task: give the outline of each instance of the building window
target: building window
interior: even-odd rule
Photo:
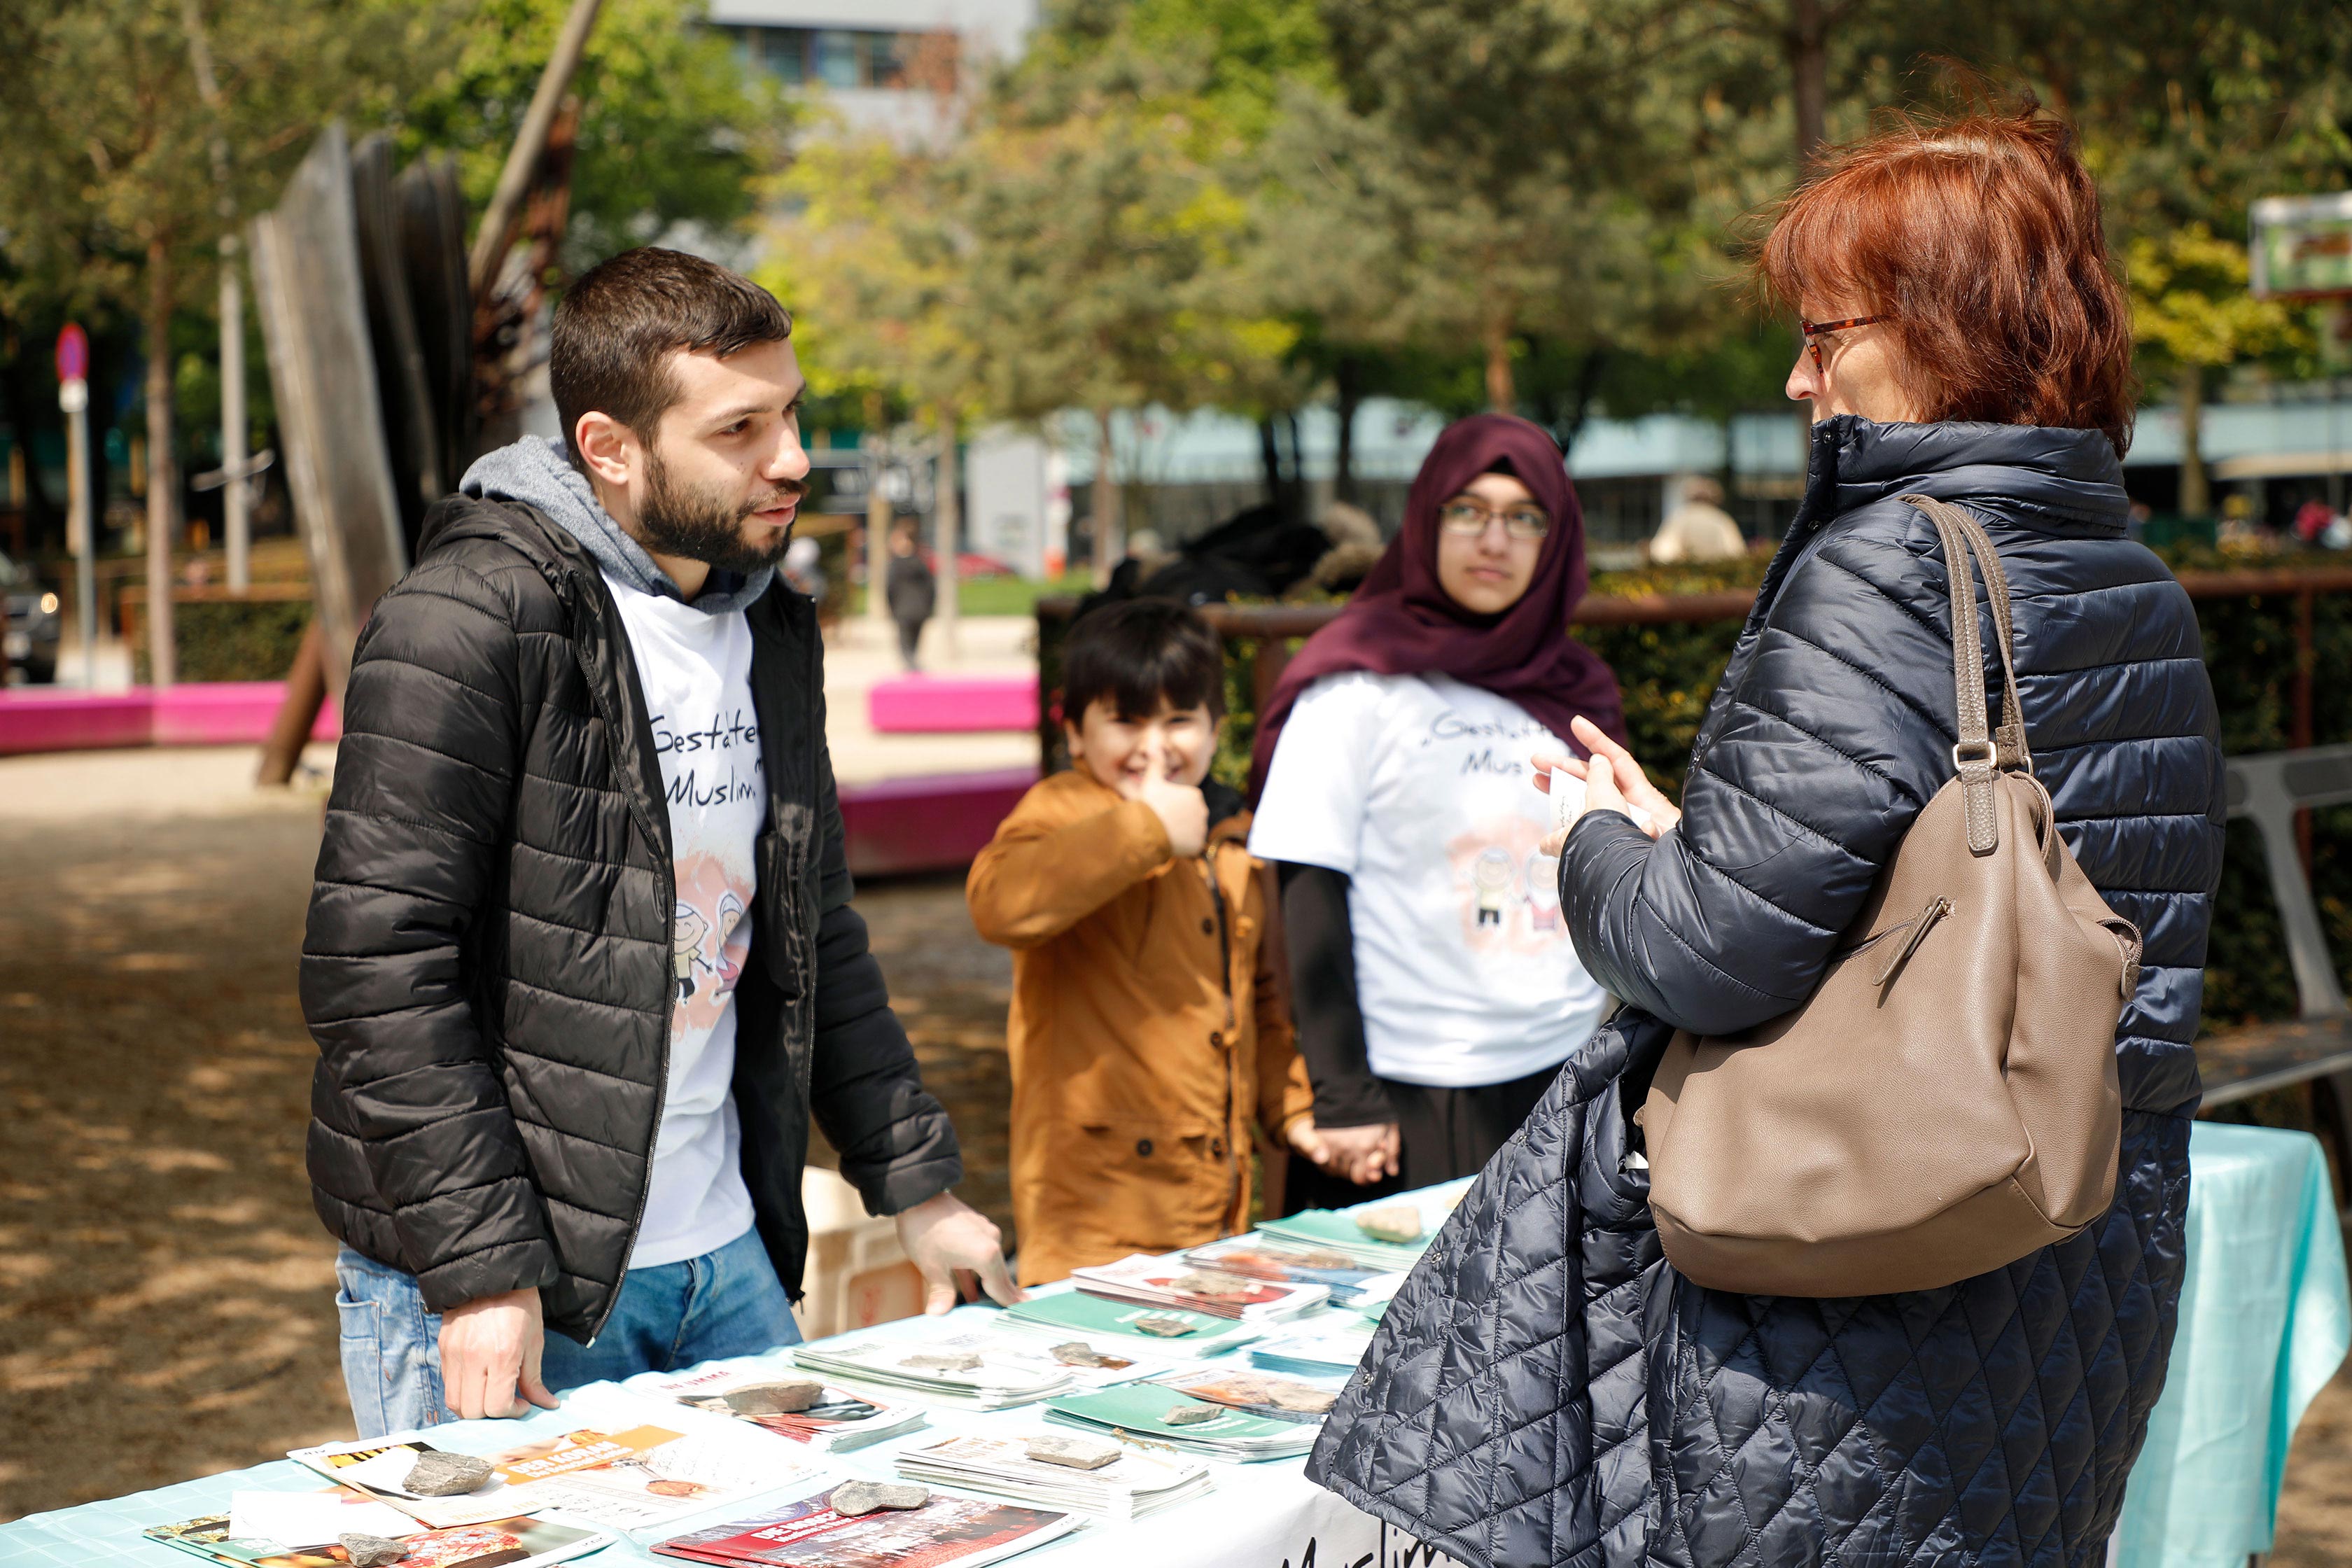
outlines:
[[[770,73],[787,84],[799,85],[805,81],[807,75],[807,35],[804,29],[779,27],[757,29],[761,37],[760,64]]]
[[[792,86],[814,81],[834,89],[902,89],[908,87],[908,54],[919,40],[911,36],[876,30],[824,29],[746,25],[730,27],[740,58]]]
[[[814,33],[812,57],[812,78],[828,87],[835,89],[851,89],[866,85],[861,79],[858,35],[852,31],[838,29],[824,29]]]

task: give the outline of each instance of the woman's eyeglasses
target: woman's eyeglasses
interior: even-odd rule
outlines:
[[[1547,535],[1550,521],[1543,509],[1531,505],[1517,505],[1497,511],[1474,500],[1459,500],[1446,502],[1440,510],[1439,520],[1444,532],[1465,536],[1481,536],[1494,521],[1500,520],[1511,539],[1539,540]]]
[[[1896,319],[1889,313],[1859,317],[1824,323],[1815,323],[1800,320],[1799,325],[1807,348],[1818,371],[1825,369],[1825,357],[1819,337],[1838,331],[1887,321]]]

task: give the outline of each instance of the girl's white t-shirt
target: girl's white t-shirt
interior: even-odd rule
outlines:
[[[714,616],[667,596],[649,595],[606,578],[625,625],[648,709],[671,830],[676,893],[668,970],[672,1000],[667,1080],[643,1216],[628,1266],[642,1268],[685,1261],[721,1247],[752,1228],[752,1205],[740,1172],[740,1128],[731,1091],[737,1033],[736,984],[749,952],[756,881],[756,840],[766,820],[767,791],[751,685],[751,635],[742,612]]]
[[[1447,678],[1346,672],[1320,679],[1300,694],[1284,728],[1251,828],[1249,850],[1262,858],[1324,867],[1348,875],[1357,983],[1371,1070],[1381,1079],[1454,1089],[1505,1082],[1559,1063],[1592,1036],[1607,997],[1579,961],[1560,919],[1557,860],[1540,851],[1552,822],[1551,800],[1531,784],[1534,753],[1572,754],[1559,739],[1509,699]]]

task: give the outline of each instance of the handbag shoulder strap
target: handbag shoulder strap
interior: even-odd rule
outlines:
[[[1954,648],[1954,679],[1959,738],[1952,756],[1964,788],[1968,830],[1972,854],[1989,854],[1998,847],[1998,827],[1993,807],[1992,781],[1997,771],[2032,771],[2014,668],[2011,605],[2006,576],[1989,537],[1977,519],[1956,505],[1914,493],[1899,498],[1922,511],[1937,528],[1948,571]],[[2003,680],[2004,717],[1998,736],[1991,731],[1986,708],[1981,646],[1976,611],[1971,558],[1985,582]]]

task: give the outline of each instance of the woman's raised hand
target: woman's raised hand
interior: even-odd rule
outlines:
[[[1588,720],[1580,717],[1571,721],[1571,736],[1591,752],[1588,761],[1540,753],[1532,758],[1535,788],[1549,794],[1551,772],[1556,769],[1585,781],[1584,799],[1570,824],[1547,837],[1542,847],[1546,854],[1559,855],[1574,823],[1594,810],[1615,810],[1626,815],[1654,839],[1680,821],[1681,811],[1654,785],[1632,753]]]

